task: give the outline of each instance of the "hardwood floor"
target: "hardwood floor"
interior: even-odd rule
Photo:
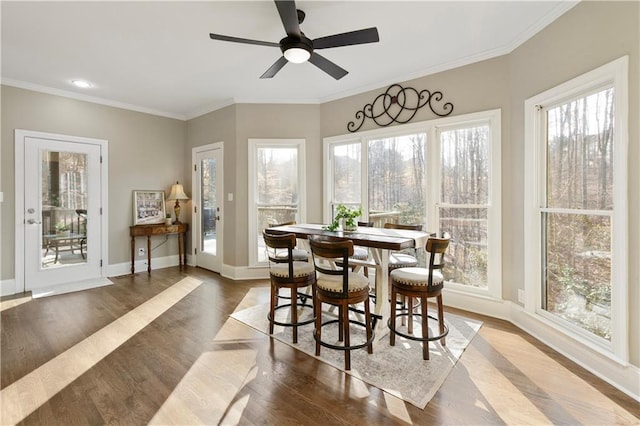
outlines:
[[[436,395],[423,411],[269,337],[228,318],[252,288],[269,286],[267,281],[232,281],[198,268],[167,268],[113,279],[113,286],[33,300],[17,298],[2,301],[1,326],[1,373],[0,378],[2,413],[0,424],[171,424],[302,424],[306,425],[361,424],[640,424],[640,404],[507,322],[449,309],[485,322]]]

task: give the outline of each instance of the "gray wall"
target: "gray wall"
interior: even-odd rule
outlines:
[[[14,161],[14,129],[20,129],[103,139],[108,140],[109,177],[109,265],[130,261],[130,244],[128,227],[132,224],[133,212],[132,191],[138,189],[164,190],[167,197],[171,186],[176,180],[183,181],[185,176],[184,143],[186,136],[186,122],[96,104],[5,86],[1,86],[2,187],[4,202],[0,205],[2,209],[2,265],[0,280],[14,279],[15,216],[14,189],[15,182]],[[175,244],[165,244],[154,251],[153,256],[164,256],[178,251]]]
[[[319,126],[319,105],[285,105],[237,104],[188,121],[186,145],[189,151],[194,147],[215,142],[224,142],[224,172],[225,200],[224,205],[225,217],[224,242],[225,246],[223,263],[232,266],[248,266],[247,200],[248,182],[248,139],[255,138],[263,139],[280,138],[286,139],[301,138],[306,140],[305,148],[307,159],[306,165],[307,203],[307,221],[320,221],[322,217],[321,203],[322,199],[322,163],[318,160],[322,158],[322,143]],[[227,193],[234,193],[234,201],[228,202]]]
[[[2,279],[13,278],[13,129],[20,128],[108,139],[110,148],[110,263],[125,262],[128,257],[127,228],[131,220],[131,190],[161,188],[167,190],[175,179],[184,181],[190,195],[191,175],[190,157],[192,147],[222,141],[225,145],[225,193],[234,193],[234,202],[228,202],[225,195],[224,263],[236,267],[247,266],[247,139],[252,138],[305,138],[307,142],[307,221],[322,220],[322,138],[347,133],[346,126],[356,112],[387,87],[320,105],[268,105],[238,104],[201,116],[186,123],[7,87],[2,88],[2,189],[5,193],[5,201],[2,205]],[[640,261],[640,172],[636,164],[640,157],[638,117],[640,117],[639,74],[640,42],[639,25],[640,7],[638,2],[589,2],[581,3],[508,55],[401,83],[417,89],[442,90],[445,100],[454,102],[454,115],[496,108],[502,108],[502,212],[503,249],[503,298],[516,302],[517,289],[523,288],[524,250],[523,242],[524,136],[523,106],[525,99],[624,55],[629,55],[630,96],[629,111],[629,255],[630,265],[629,286],[631,363],[640,366]],[[412,121],[428,120],[434,116],[422,110]],[[373,124],[367,123],[362,130],[374,128]]]

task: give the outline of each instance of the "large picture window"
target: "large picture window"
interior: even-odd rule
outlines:
[[[626,89],[621,77],[627,67],[621,60],[600,68],[527,101],[526,107],[530,115],[526,128],[532,139],[531,152],[532,166],[528,168],[526,193],[530,195],[526,221],[529,226],[526,241],[531,258],[526,274],[526,291],[536,296],[528,301],[527,308],[568,333],[594,342],[625,358],[626,324],[620,317],[626,318],[626,212],[626,145],[624,125]]]
[[[325,222],[331,222],[336,204],[361,205],[365,213],[363,219],[380,228],[387,222],[407,224],[421,224],[425,230],[432,232],[448,231],[452,237],[448,254],[449,258],[446,274],[449,288],[501,298],[500,259],[500,110],[447,118],[359,133],[355,139],[353,134],[325,139],[325,201]]]

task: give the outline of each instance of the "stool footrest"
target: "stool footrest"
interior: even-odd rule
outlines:
[[[372,343],[375,338],[375,332],[372,325],[372,334],[371,338],[366,340],[364,343],[360,344],[347,346],[341,345],[336,345],[323,341],[319,339],[316,332],[313,333],[314,340],[324,347],[339,350],[351,350],[364,348],[368,346]],[[360,321],[354,320],[350,320],[348,324],[355,324],[366,328],[366,324]],[[322,323],[322,327],[339,322],[339,319],[334,319]]]
[[[397,330],[394,324],[391,323],[391,318],[389,318],[387,322],[388,328],[394,332],[398,335],[414,341],[423,341],[421,342],[430,341],[434,341],[439,340],[448,335],[449,329],[446,323],[444,323],[444,332],[436,336],[432,336],[425,338],[420,336],[412,335],[407,334]],[[405,316],[409,316],[408,312],[396,314],[396,319]],[[427,315],[428,318],[432,319],[437,322],[439,322],[437,318],[431,315]],[[422,314],[417,313],[413,313],[412,316],[421,318]]]
[[[280,322],[273,319],[273,324],[281,326],[297,326],[306,325],[315,322],[315,315],[309,319],[299,322],[295,323],[287,322]],[[298,308],[304,308],[304,307],[313,309],[313,306],[305,303],[300,304],[296,304]],[[281,305],[274,308],[274,312],[282,308],[289,308],[293,305],[289,304]],[[267,315],[268,320],[271,321],[271,315],[269,312]]]

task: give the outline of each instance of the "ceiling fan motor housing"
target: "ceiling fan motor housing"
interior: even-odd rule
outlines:
[[[311,40],[302,34],[298,40],[298,38],[290,37],[288,36],[284,38],[279,42],[282,53],[292,48],[299,48],[308,51],[310,55],[313,51],[313,45]]]

